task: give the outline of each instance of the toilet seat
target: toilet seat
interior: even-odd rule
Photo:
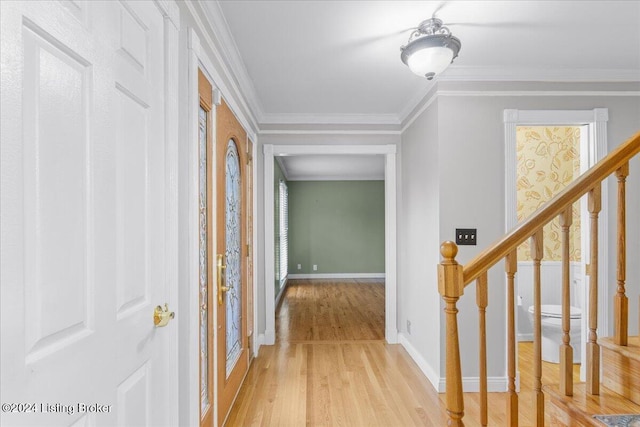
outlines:
[[[541,314],[543,317],[554,318],[562,318],[562,305],[550,305],[546,304],[541,306]],[[570,319],[581,319],[581,309],[577,307],[571,306],[570,309]],[[528,310],[529,313],[534,314],[534,306],[530,306]]]

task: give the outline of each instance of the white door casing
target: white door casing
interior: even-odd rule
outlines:
[[[166,303],[174,310],[177,290],[177,194],[171,183],[176,177],[177,110],[172,82],[177,76],[177,10],[173,2],[62,1],[58,2],[1,2],[1,39],[2,47],[1,241],[2,403],[28,404],[2,412],[2,425],[86,426],[91,425],[177,425],[177,319],[162,328],[153,327],[153,307]]]
[[[517,224],[516,197],[517,162],[516,155],[516,126],[551,126],[555,125],[574,126],[581,126],[580,159],[581,174],[608,154],[607,134],[608,108],[595,108],[591,110],[524,110],[508,109],[504,110],[505,147],[505,205],[506,231],[510,230]],[[609,309],[609,295],[606,278],[608,277],[608,207],[604,201],[608,200],[608,186],[603,184],[601,197],[603,201],[602,210],[599,216],[599,234],[598,238],[600,249],[598,265],[598,336],[607,336],[609,329],[608,315]],[[588,237],[589,233],[586,197],[581,202],[581,234],[582,252],[581,268],[583,281],[581,290],[583,303],[582,328],[582,359],[580,377],[583,382],[586,377],[586,348],[588,327],[589,285],[589,276],[584,273],[589,255]]]
[[[274,237],[274,160],[276,156],[309,155],[325,155],[329,154],[344,155],[354,154],[361,155],[385,155],[385,339],[389,344],[398,343],[397,315],[397,267],[396,250],[397,246],[396,209],[396,145],[279,145],[265,144],[263,148],[264,160],[264,240],[265,304],[266,327],[263,337],[259,340],[260,344],[273,345],[276,339],[275,324],[275,291],[271,278],[275,278],[274,267],[275,252]],[[254,349],[257,355],[258,347]]]

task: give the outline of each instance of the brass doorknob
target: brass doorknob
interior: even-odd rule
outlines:
[[[167,325],[171,319],[175,318],[175,313],[169,311],[167,302],[163,307],[158,305],[155,309],[153,318],[155,327],[163,327]]]

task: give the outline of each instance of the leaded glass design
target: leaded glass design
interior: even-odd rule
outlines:
[[[209,405],[208,363],[209,359],[208,336],[208,292],[207,233],[207,111],[200,107],[199,112],[199,284],[200,306],[200,365],[201,409],[201,413],[205,412]]]
[[[225,253],[226,261],[226,285],[229,289],[226,294],[226,377],[230,375],[240,355],[241,349],[241,324],[242,320],[241,301],[242,296],[241,281],[241,187],[240,164],[237,148],[234,141],[230,140],[227,145],[225,164],[225,233],[226,249]]]

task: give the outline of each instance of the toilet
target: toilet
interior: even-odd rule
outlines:
[[[559,363],[559,348],[562,343],[562,338],[563,334],[562,327],[562,305],[541,305],[542,346],[542,359],[548,362]],[[570,344],[573,349],[573,363],[581,363],[581,308],[570,306]],[[530,306],[528,310],[530,322],[533,326],[534,306]]]

